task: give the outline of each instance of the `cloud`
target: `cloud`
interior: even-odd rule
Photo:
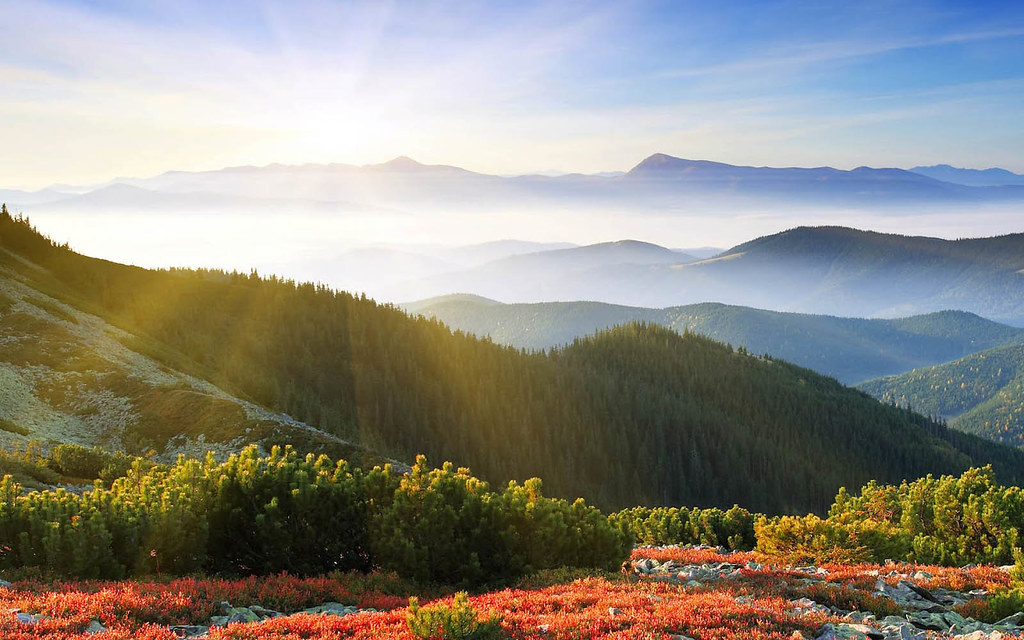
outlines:
[[[938,36],[872,41],[849,40],[845,41],[828,41],[786,45],[786,51],[777,51],[760,56],[720,64],[664,70],[654,75],[663,78],[687,78],[727,74],[748,74],[788,68],[797,68],[829,62],[845,61],[907,50],[1002,39],[1024,37],[1024,27],[946,34]]]

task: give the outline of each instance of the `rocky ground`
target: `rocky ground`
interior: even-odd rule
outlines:
[[[1024,636],[1024,612],[991,623],[973,617],[992,618],[988,605],[993,593],[1010,586],[1009,567],[977,566],[950,568],[901,563],[794,566],[756,554],[703,547],[644,547],[635,549],[619,576],[558,571],[531,576],[515,587],[470,596],[469,602],[482,621],[496,615],[506,637],[518,639],[628,639],[655,638],[705,640],[741,637],[770,640],[895,639],[940,639],[977,640]],[[406,602],[414,587],[394,576],[345,574],[303,579],[283,575],[237,581],[193,578],[159,582],[69,583],[17,582],[0,586],[0,611],[10,611],[8,619],[0,615],[0,637],[22,640],[103,640],[197,638],[232,640],[296,638],[322,640],[385,638],[413,640],[406,619]],[[433,601],[431,605],[450,606],[450,596]],[[420,601],[427,607],[432,596],[420,593]]]
[[[732,553],[708,547],[691,549],[712,553],[708,562],[686,563],[686,549],[677,547],[637,549],[623,570],[632,578],[677,584],[689,589],[743,588],[744,584],[755,584],[764,577],[777,578],[782,588],[775,591],[820,592],[830,600],[842,600],[851,604],[860,601],[877,609],[887,610],[887,615],[818,602],[806,596],[790,600],[794,610],[800,614],[820,613],[832,618],[812,636],[817,640],[829,640],[847,638],[896,639],[953,638],[961,640],[996,639],[1024,633],[1024,613],[1016,613],[994,623],[981,622],[958,612],[983,603],[990,593],[982,587],[959,590],[928,585],[955,583],[964,585],[1002,583],[999,576],[991,576],[992,569],[1006,575],[1010,567],[966,567],[961,569],[931,568],[935,573],[904,563],[890,563],[880,566],[865,565],[791,566],[758,562],[749,553]],[[672,558],[674,551],[683,551],[679,561]],[[793,636],[806,637],[804,633],[797,631]]]

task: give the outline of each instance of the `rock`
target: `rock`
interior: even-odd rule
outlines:
[[[242,607],[232,607],[227,603],[221,603],[221,610],[224,615],[211,617],[211,627],[222,627],[234,623],[245,623],[258,622],[261,617],[248,608]]]
[[[987,632],[980,630],[978,630],[971,633],[954,635],[951,637],[955,640],[1000,640],[1003,638],[1003,634],[998,631]]]
[[[258,622],[260,620],[260,616],[248,608],[237,607],[233,609],[231,613],[228,617],[228,624],[241,622],[242,623]]]
[[[909,589],[925,600],[935,603],[939,602],[932,593],[927,590],[912,583],[901,581],[900,585],[905,585]]]
[[[88,626],[83,632],[87,634],[103,633],[109,630],[102,624],[96,620],[92,620]]]
[[[543,624],[538,626],[538,630],[542,633],[547,634],[550,626],[549,624]]]
[[[950,626],[957,625],[963,625],[969,623],[968,619],[961,615],[955,612],[947,612],[942,614],[944,618]]]
[[[262,619],[284,616],[285,614],[273,610],[267,609],[259,605],[253,605],[249,607],[252,612],[256,614]]]
[[[22,624],[29,625],[34,625],[39,623],[39,617],[31,614],[16,612],[15,615],[18,621]]]
[[[12,583],[2,579],[0,579],[0,588],[8,588],[12,586]]]
[[[301,613],[344,616],[359,612],[356,606],[347,606],[337,602],[328,602],[321,605],[305,609]]]
[[[926,612],[914,612],[907,614],[907,619],[917,628],[926,630],[946,632],[950,626],[941,614]]]
[[[839,625],[825,624],[816,636],[816,640],[885,640],[885,634],[869,626],[860,624],[837,624]]]
[[[169,627],[169,629],[176,637],[183,638],[204,638],[208,635],[209,631],[208,627],[193,625],[177,625]]]
[[[1013,626],[1021,626],[1024,621],[1024,612],[1020,612],[1009,615],[995,623],[996,625]]]
[[[844,616],[844,618],[856,623],[872,622],[875,621],[875,617],[872,613],[857,611],[852,611]]]
[[[609,607],[608,612],[611,617],[623,615],[622,611],[620,609],[613,607]]]
[[[894,638],[894,640],[925,640],[928,635],[924,632],[915,631],[911,625],[901,625],[896,631]]]

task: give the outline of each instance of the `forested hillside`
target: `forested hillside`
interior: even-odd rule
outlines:
[[[955,428],[1014,446],[1024,445],[1024,345],[1018,344],[991,349],[943,364],[919,369],[897,376],[869,381],[859,386],[865,391],[887,402],[891,402],[932,415],[946,417]]]
[[[619,324],[635,321],[655,323],[682,332],[689,330],[758,354],[766,353],[834,377],[849,384],[943,362],[998,345],[1024,341],[1024,329],[996,323],[967,312],[946,311],[893,320],[852,318],[776,312],[716,303],[705,303],[660,309],[621,306],[597,302],[559,302],[524,304],[505,304],[471,295],[450,295],[403,305],[406,310],[440,320],[450,327],[493,339],[499,343],[521,348],[547,349]]]
[[[437,321],[411,318],[396,308],[310,284],[210,271],[151,271],[83,257],[38,235],[26,222],[0,215],[0,266],[35,287],[132,332],[131,346],[179,369],[201,376],[229,391],[406,461],[417,453],[467,466],[492,483],[541,475],[553,496],[583,496],[605,508],[662,503],[730,506],[734,503],[769,513],[826,508],[839,485],[858,486],[871,479],[888,482],[993,462],[1004,483],[1024,480],[1024,454],[940,427],[920,416],[880,404],[863,394],[788,363],[755,357],[701,337],[641,324],[626,325],[548,354],[529,354],[451,332]]]

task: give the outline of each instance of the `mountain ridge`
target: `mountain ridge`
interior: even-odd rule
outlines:
[[[126,184],[162,192],[210,192],[214,194],[323,201],[352,201],[363,206],[473,205],[479,208],[493,199],[503,199],[506,204],[525,207],[538,202],[567,203],[588,206],[607,200],[610,204],[629,203],[644,209],[663,208],[679,197],[684,201],[754,205],[759,197],[772,202],[813,203],[830,207],[844,203],[901,206],[915,202],[950,203],[1002,202],[1024,199],[1024,186],[1016,184],[970,185],[940,180],[913,170],[866,167],[844,170],[831,167],[754,167],[704,160],[688,160],[656,152],[620,175],[571,173],[550,177],[530,173],[509,177],[477,172],[451,165],[427,165],[403,155],[382,163],[362,165],[327,163],[249,165],[197,171],[174,170],[143,178],[118,178],[86,188],[63,186],[63,191],[51,187],[35,192],[7,192],[14,205],[37,208],[55,200],[69,200],[112,185]]]
[[[1024,342],[1024,330],[998,324],[966,312],[947,311],[893,320],[848,318],[767,311],[717,303],[703,303],[658,309],[619,306],[594,302],[567,302],[507,304],[469,294],[457,294],[400,305],[406,310],[440,320],[452,328],[487,337],[501,344],[528,349],[550,349],[625,322],[640,321],[652,322],[681,333],[691,331],[757,353],[777,357],[851,384],[948,361],[1001,344]]]
[[[712,301],[767,310],[853,317],[901,317],[957,308],[1000,322],[1024,326],[1024,233],[973,239],[953,240],[872,232],[837,226],[809,227],[804,226],[761,237],[739,244],[710,259],[641,264],[618,263],[555,274],[516,269],[517,263],[493,263],[432,278],[412,280],[380,290],[383,297],[398,301],[419,300],[458,291],[512,303],[528,303],[584,300],[636,307],[661,308]]]

